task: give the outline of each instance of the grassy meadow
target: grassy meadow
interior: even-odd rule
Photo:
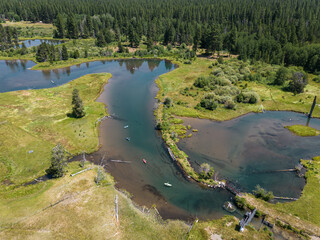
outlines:
[[[122,193],[115,190],[113,180],[111,176],[106,173],[103,183],[98,185],[93,181],[97,173],[97,168],[72,177],[68,175],[58,179],[54,179],[26,187],[39,189],[33,193],[26,196],[17,196],[13,199],[8,200],[0,198],[0,238],[3,239],[147,239],[185,239],[188,227],[185,223],[178,221],[160,221],[158,216],[154,210],[146,210],[145,213],[135,207],[129,198]],[[76,161],[69,165],[69,172],[76,172],[82,169]],[[118,200],[119,222],[116,222],[115,213],[115,196],[118,195]],[[86,167],[90,167],[88,162]]]
[[[83,151],[90,152],[97,150],[98,146],[98,133],[96,123],[97,119],[103,117],[106,113],[104,105],[95,101],[110,77],[110,74],[93,74],[84,76],[59,87],[39,90],[31,90],[3,93],[0,94],[0,160],[1,178],[1,182],[6,181],[9,188],[11,184],[16,185],[44,174],[44,170],[48,167],[52,147],[60,141],[70,153],[78,153]],[[67,113],[71,112],[71,102],[72,90],[78,88],[85,107],[86,116],[80,119],[68,118]]]
[[[20,40],[33,39],[52,39],[52,38],[54,27],[52,24],[42,23],[40,22],[36,23],[32,23],[28,21],[13,22],[7,21],[7,22],[2,25],[4,26],[8,26],[16,28],[18,31],[19,38]]]

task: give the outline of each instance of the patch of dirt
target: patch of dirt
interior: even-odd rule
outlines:
[[[222,240],[221,235],[216,234],[212,234],[210,237],[210,240]]]
[[[10,185],[14,184],[15,183],[8,179],[5,180],[4,179],[1,183],[1,184],[9,186]]]

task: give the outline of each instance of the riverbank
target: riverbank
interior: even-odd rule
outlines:
[[[200,66],[208,64],[205,60],[203,63],[199,63],[195,62],[196,63],[193,67],[192,65],[194,64],[188,65],[181,64],[179,68],[167,74],[160,76],[158,80],[156,81],[163,81],[163,77],[169,81],[174,81],[175,86],[181,86],[180,83],[183,83],[185,77],[188,78],[188,77],[195,78],[200,74],[204,73],[207,71],[211,71],[206,68]],[[16,98],[20,98],[21,102],[24,102],[24,95],[28,95],[27,91],[21,91],[16,94],[12,93]],[[15,102],[8,104],[8,108],[16,109],[18,111],[24,112],[21,108],[22,107],[17,106],[16,102]],[[57,92],[54,91],[45,95],[47,96],[51,102],[57,96]],[[166,109],[162,109],[165,107],[161,103],[159,109],[161,109],[164,111],[168,110],[168,112],[164,112],[164,115],[169,114],[172,109],[173,108]],[[183,126],[180,121],[171,121],[171,125],[176,125],[175,129],[179,128],[178,124],[179,125]],[[79,130],[81,129],[76,129],[78,130],[75,135],[79,134],[79,136],[82,136],[86,134]],[[42,106],[41,106],[39,111],[42,112],[44,109],[43,113],[50,110],[46,109]],[[28,130],[27,126],[23,126],[20,128],[24,130],[26,129]],[[61,119],[56,119],[55,122],[63,121]],[[168,85],[167,87],[167,91],[170,91],[170,87]],[[40,98],[41,99],[36,99],[36,101],[35,102],[44,100]],[[37,113],[33,112],[29,114],[36,115],[36,114]],[[87,88],[87,86],[83,84],[83,88]],[[29,103],[25,105],[31,106],[33,105]],[[21,121],[21,119],[15,119],[15,121]],[[173,109],[176,104],[174,101]],[[53,105],[54,109],[58,107]],[[23,154],[27,152],[28,147]],[[64,110],[65,112],[66,108],[64,105]],[[177,70],[182,69],[182,72]],[[194,76],[192,72],[193,71],[195,72]],[[26,169],[30,166],[25,166]],[[43,90],[36,90],[40,92]],[[48,136],[48,138],[52,137],[53,136]],[[162,95],[163,98],[166,95]],[[27,109],[28,113],[30,110]],[[7,181],[8,185],[10,182]],[[48,103],[48,108],[50,107]],[[172,135],[168,136],[166,137],[172,137],[170,136]],[[46,157],[48,159],[49,159],[47,155]],[[81,97],[81,93],[80,91],[80,95]],[[22,93],[21,95],[20,97],[20,93]],[[104,113],[105,115],[105,110]],[[164,116],[167,117],[169,116]],[[48,130],[43,130],[46,131]]]
[[[129,239],[133,236],[138,239],[185,239],[187,234],[188,225],[181,221],[162,221],[154,208],[150,209],[141,207],[137,208],[127,196],[114,188],[114,182],[112,178],[109,174],[104,174],[104,179],[102,184],[98,185],[94,182],[97,172],[97,167],[92,166],[90,162],[85,165],[94,169],[71,177],[69,174],[82,170],[77,161],[69,164],[68,172],[66,176],[58,179],[54,179],[15,190],[16,193],[20,192],[21,196],[17,196],[11,200],[1,198],[0,203],[1,212],[0,217],[1,222],[0,227],[0,239],[6,239],[19,238],[38,239],[49,238],[86,239],[94,237],[96,239],[104,239],[107,235],[115,239]],[[118,196],[118,223],[115,217],[115,197]],[[33,191],[33,194],[25,194],[26,191]],[[42,189],[41,191],[34,191],[35,188]]]
[[[320,190],[320,181],[319,183],[320,175],[320,157],[315,157],[311,160],[301,160],[301,162],[307,169],[306,177],[307,183],[303,191],[301,197],[297,201],[293,201],[288,203],[283,203],[271,204],[256,198],[249,194],[244,195],[244,197],[249,204],[254,207],[267,214],[268,218],[271,222],[276,224],[277,220],[285,224],[289,224],[291,227],[291,229],[296,229],[301,230],[306,233],[320,237],[320,217],[318,213],[320,210],[320,202],[319,198]]]

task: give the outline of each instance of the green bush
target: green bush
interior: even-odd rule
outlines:
[[[314,82],[319,83],[320,83],[320,75],[313,78],[313,80]]]
[[[200,103],[200,106],[206,109],[211,110],[215,110],[217,107],[217,103],[212,99],[203,98]]]
[[[254,104],[258,102],[259,100],[259,95],[255,92],[242,92],[236,96],[236,101],[240,103],[242,102],[243,103],[247,103]]]
[[[266,201],[269,201],[273,199],[274,197],[273,193],[270,191],[268,192],[259,185],[257,185],[255,190],[253,192],[256,198],[258,198],[262,199]]]
[[[230,100],[227,100],[225,103],[225,107],[228,109],[236,109],[236,105],[234,101]]]

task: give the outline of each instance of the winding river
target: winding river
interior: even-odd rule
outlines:
[[[160,135],[154,128],[155,124],[153,110],[156,106],[155,96],[158,90],[154,81],[158,76],[176,68],[171,62],[162,60],[136,60],[99,61],[87,63],[62,69],[47,71],[36,71],[28,70],[35,64],[30,61],[0,61],[1,74],[0,79],[1,92],[13,91],[25,89],[36,89],[52,87],[63,84],[86,74],[104,72],[110,72],[113,76],[105,87],[104,91],[98,100],[107,104],[109,113],[115,117],[104,121],[100,126],[100,141],[102,146],[99,151],[87,157],[99,164],[102,156],[106,153],[105,167],[114,177],[117,182],[117,187],[125,189],[133,195],[133,200],[139,204],[149,206],[156,204],[158,210],[164,218],[176,218],[187,219],[195,217],[208,218],[217,218],[228,213],[222,209],[223,203],[232,197],[231,193],[221,189],[205,189],[186,180],[170,158]],[[200,131],[189,138],[184,139],[178,144],[190,157],[190,161],[196,169],[203,162],[209,162],[220,176],[226,177],[244,191],[251,191],[258,184],[272,191],[277,195],[283,196],[298,197],[305,183],[304,178],[298,178],[294,172],[275,172],[279,170],[293,168],[298,163],[299,159],[319,155],[319,137],[309,137],[305,138],[294,136],[282,126],[296,124],[306,124],[306,118],[301,114],[289,112],[268,112],[263,114],[250,114],[227,122],[214,122],[206,120],[192,119],[184,119],[186,124],[190,124]],[[320,119],[311,119],[310,126],[320,128]],[[173,186],[169,188],[164,186],[163,182],[170,182]],[[110,160],[122,160],[128,163],[119,163]],[[147,164],[142,163],[142,158],[147,159]],[[130,137],[130,141],[126,141],[126,137]]]

